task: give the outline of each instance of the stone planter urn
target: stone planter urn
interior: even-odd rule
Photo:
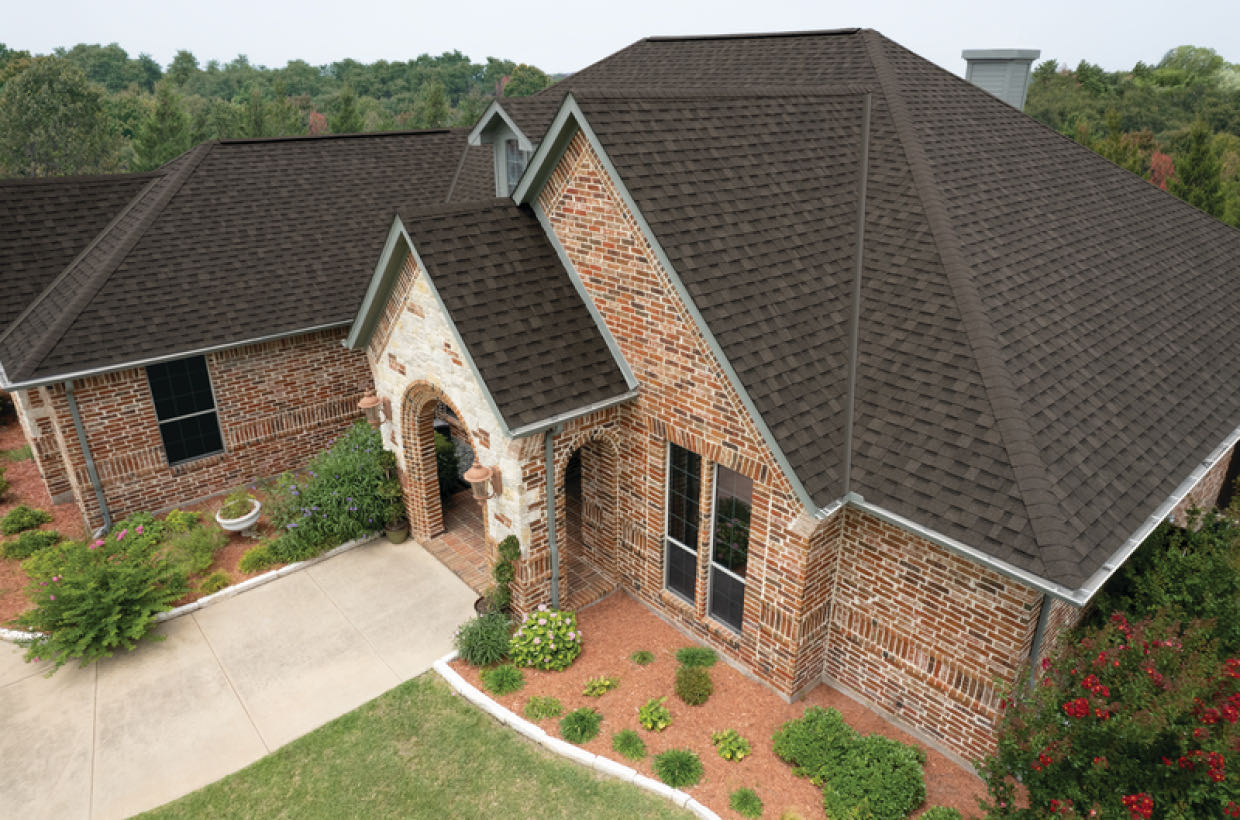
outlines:
[[[256,499],[250,498],[251,510],[243,516],[236,518],[224,518],[218,510],[214,517],[221,528],[229,532],[240,532],[245,533],[251,531],[259,519],[261,508],[261,502]]]

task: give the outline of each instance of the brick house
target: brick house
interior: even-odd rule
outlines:
[[[639,41],[534,97],[495,102],[474,128],[409,134],[217,143],[201,147],[148,176],[0,184],[0,255],[25,303],[0,338],[3,387],[14,391],[49,489],[74,497],[95,524],[103,501],[115,512],[165,506],[296,465],[353,417],[363,388],[381,397],[383,440],[398,455],[413,532],[427,542],[447,526],[434,466],[433,418],[448,411],[479,463],[495,474],[479,514],[488,544],[513,533],[522,541],[515,606],[578,602],[620,586],[791,698],[826,679],[931,741],[970,759],[989,749],[999,683],[1014,683],[1161,519],[1218,498],[1240,430],[1240,362],[1221,354],[1236,349],[1240,235],[869,30]],[[37,234],[46,249],[21,257],[25,236]]]

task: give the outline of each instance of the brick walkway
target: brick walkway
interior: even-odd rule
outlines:
[[[484,536],[480,505],[473,500],[469,490],[456,493],[444,506],[445,532],[425,542],[425,549],[480,595],[490,586],[490,563]],[[565,593],[562,602],[566,609],[578,610],[603,598],[615,589],[617,584],[599,571],[583,554],[583,549],[573,535],[581,530],[576,521],[570,521],[564,532],[560,532],[561,554],[565,559]],[[576,514],[570,506],[570,515]]]

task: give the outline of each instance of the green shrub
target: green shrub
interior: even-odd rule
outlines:
[[[513,662],[519,666],[558,671],[565,669],[580,655],[582,638],[575,614],[567,611],[558,611],[541,604],[537,610],[528,614],[511,638],[510,651]]]
[[[166,547],[170,558],[175,566],[188,575],[195,575],[206,571],[213,563],[216,552],[228,544],[229,538],[227,533],[214,527],[196,527],[196,528],[174,534],[166,540]]]
[[[28,530],[20,534],[17,539],[3,543],[0,547],[0,552],[5,558],[18,559],[25,559],[38,552],[53,546],[62,540],[62,536],[56,531]]]
[[[19,447],[3,451],[0,455],[5,461],[18,462],[28,460],[32,458],[32,450],[31,445],[27,443]]]
[[[678,697],[688,705],[695,706],[704,704],[709,698],[713,691],[713,684],[709,674],[705,668],[693,666],[681,666],[676,670],[674,690]]]
[[[473,666],[487,666],[502,661],[509,655],[510,623],[507,617],[501,613],[488,613],[466,621],[456,632],[454,643],[463,660]]]
[[[652,731],[662,731],[672,724],[671,713],[664,704],[666,696],[651,699],[638,709],[638,715],[639,723],[646,729]]]
[[[651,664],[655,659],[654,653],[648,650],[637,650],[629,656],[630,661],[639,666],[645,666]]]
[[[116,524],[106,537],[89,542],[69,542],[56,548],[48,565],[35,561],[42,553],[22,564],[36,570],[53,564],[59,567],[52,576],[33,574],[27,593],[36,606],[16,619],[22,628],[46,634],[20,643],[27,648],[26,660],[49,659],[57,669],[70,659],[80,659],[83,665],[112,654],[118,648],[130,649],[153,627],[155,614],[170,608],[171,603],[187,591],[185,575],[172,564],[159,543],[161,529],[148,514],[136,514]]]
[[[163,521],[165,528],[172,533],[184,533],[201,526],[203,513],[195,511],[185,511],[174,509],[166,515]]]
[[[677,660],[682,666],[691,667],[712,667],[717,661],[717,655],[715,651],[707,647],[692,646],[679,649],[675,654]]]
[[[567,714],[560,722],[560,729],[562,737],[570,742],[577,744],[584,744],[598,735],[602,720],[602,714],[596,710],[589,707],[583,707]]]
[[[924,755],[920,749],[876,734],[871,734],[856,740],[851,744],[840,768],[830,772],[823,786],[825,811],[828,817],[862,816],[876,820],[903,820],[926,800],[923,772]]]
[[[590,697],[600,697],[612,689],[618,686],[620,680],[618,676],[599,676],[588,680],[583,690],[582,695]]]
[[[255,500],[252,495],[243,488],[239,488],[226,496],[219,510],[219,516],[224,519],[240,519],[250,514],[253,508],[252,502]]]
[[[10,482],[6,478],[4,465],[0,465],[0,498],[3,498],[6,494],[10,486]]]
[[[558,717],[563,714],[564,707],[558,699],[548,696],[535,696],[530,698],[523,710],[524,716],[528,719],[536,721]]]
[[[614,734],[612,740],[612,747],[614,751],[629,760],[640,760],[647,755],[646,745],[638,733],[630,729],[625,729]]]
[[[270,542],[263,542],[247,550],[242,556],[238,565],[240,571],[247,574],[261,571],[282,562],[271,553]]]
[[[498,560],[492,569],[492,577],[495,583],[485,593],[489,608],[493,611],[502,611],[507,609],[511,602],[511,590],[510,586],[516,575],[515,568],[513,563],[520,555],[520,543],[515,536],[509,535],[497,545]]]
[[[674,788],[681,788],[695,786],[700,780],[704,771],[702,762],[697,754],[688,749],[671,749],[655,756],[653,763],[654,771],[661,781]]]
[[[448,495],[455,491],[460,480],[459,467],[459,461],[456,451],[456,443],[450,438],[435,431],[434,438],[437,473],[440,493],[442,497]]]
[[[520,558],[521,550],[520,543],[516,536],[510,535],[500,541],[497,546],[497,552],[501,560],[510,562],[514,562]]]
[[[53,520],[51,515],[43,510],[32,508],[23,503],[10,511],[0,521],[0,532],[6,535],[11,535],[38,527]]]
[[[201,581],[199,586],[199,590],[202,595],[209,595],[219,591],[227,587],[231,584],[231,580],[228,574],[223,571],[216,571]]]
[[[394,455],[383,448],[380,433],[361,420],[326,449],[312,459],[304,479],[285,474],[276,483],[265,507],[273,524],[282,534],[270,544],[271,554],[281,562],[305,560],[338,545],[383,529],[392,501],[384,495],[395,469]]]
[[[729,806],[744,818],[761,818],[763,811],[763,802],[758,796],[755,791],[749,788],[739,788],[731,793],[729,800]]]
[[[712,742],[721,758],[731,761],[740,761],[750,754],[752,750],[750,742],[733,729],[711,734]]]
[[[806,709],[802,718],[786,722],[773,736],[773,746],[776,756],[794,766],[796,774],[810,778],[816,785],[821,785],[828,772],[838,770],[850,747],[857,740],[857,734],[844,720],[837,709],[812,706]]]
[[[504,664],[493,668],[485,669],[481,672],[481,679],[486,689],[492,693],[500,696],[510,694],[523,688],[525,684],[524,676],[521,670],[511,664]]]
[[[961,813],[955,809],[939,805],[937,805],[928,809],[919,816],[919,820],[963,820]]]

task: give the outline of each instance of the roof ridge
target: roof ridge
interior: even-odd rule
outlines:
[[[304,141],[319,141],[404,136],[415,136],[450,133],[460,129],[448,127],[441,128],[397,130],[335,134],[303,135],[289,135],[273,137],[261,137],[220,139],[212,142],[222,145],[255,144]]]
[[[775,85],[771,84],[735,85],[726,90],[714,90],[705,85],[674,89],[658,88],[636,89],[629,87],[598,85],[569,91],[575,98],[592,97],[598,99],[746,99],[755,97],[770,98],[810,98],[860,95],[872,92],[872,86],[861,83],[829,83],[813,85]]]
[[[965,335],[977,363],[985,391],[1039,551],[1036,557],[1045,575],[1047,559],[1044,553],[1049,548],[1072,548],[1072,538],[1064,523],[1065,516],[1047,467],[1033,436],[1032,429],[1003,358],[995,331],[987,316],[944,201],[897,84],[894,70],[882,50],[881,34],[868,29],[861,34],[890,111],[897,137],[903,149],[955,302],[960,312]]]
[[[129,173],[105,174],[91,174],[41,177],[22,177],[0,178],[0,187],[43,186],[49,186],[57,184],[107,184],[122,180],[144,178],[156,178],[164,175],[157,169],[152,171]]]
[[[113,232],[125,216],[134,213],[142,204],[146,206],[133,227],[126,231],[115,247],[107,252],[96,271],[87,273],[88,281],[84,286],[77,288],[65,309],[59,312],[56,319],[31,347],[24,361],[35,365],[48,354],[107,280],[116,267],[160,214],[165,206],[216,145],[219,141],[208,141],[193,148],[186,162],[172,173],[162,176],[166,183],[157,191],[159,179],[144,187],[131,201],[62,272],[57,278],[28,308],[26,312],[9,326],[1,340],[14,331],[27,314],[48,298],[52,291],[65,283],[73,271],[86,263],[98,249],[103,239]],[[147,194],[155,192],[149,203],[144,203]]]
[[[750,32],[707,35],[674,35],[652,36],[646,37],[641,41],[681,41],[704,40],[747,39],[758,39],[821,36],[835,36],[850,35],[868,30],[857,27],[845,28],[822,29],[798,31],[794,30],[771,32]]]

